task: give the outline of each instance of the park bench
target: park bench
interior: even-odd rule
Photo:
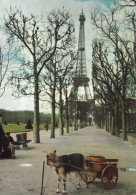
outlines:
[[[20,147],[18,146],[22,145],[24,147],[28,147],[27,143],[28,144],[31,140],[27,140],[27,133],[22,133],[24,134],[18,134],[16,135],[17,141],[15,142],[16,144],[16,149],[20,149]]]

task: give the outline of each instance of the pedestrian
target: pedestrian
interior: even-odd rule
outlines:
[[[47,121],[45,125],[46,131],[48,131],[48,123]]]
[[[133,128],[133,132],[136,133],[136,123],[135,121]]]

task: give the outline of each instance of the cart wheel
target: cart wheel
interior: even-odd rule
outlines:
[[[87,174],[82,176],[83,181],[87,183],[93,183],[96,177],[92,176],[89,172]]]
[[[104,169],[103,169],[101,177],[101,181],[105,189],[112,189],[116,184],[118,180],[118,170],[115,166],[111,165],[106,166]]]

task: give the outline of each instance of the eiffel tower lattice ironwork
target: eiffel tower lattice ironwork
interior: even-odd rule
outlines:
[[[84,29],[85,15],[83,13],[83,9],[82,12],[80,15],[79,19],[80,23],[79,36],[78,48],[77,59],[77,63],[75,77],[73,78],[74,82],[75,85],[78,86],[78,93],[77,91],[78,96],[81,96],[77,99],[85,101],[90,100],[92,99],[91,94],[89,88],[89,84],[87,83],[91,80],[87,77],[86,63],[85,48],[85,34]],[[81,90],[81,95],[80,93]]]
[[[78,48],[77,57],[77,61],[75,75],[73,78],[73,87],[71,91],[71,105],[70,107],[77,113],[76,118],[77,116],[77,121],[80,121],[80,127],[86,126],[87,120],[88,122],[87,116],[90,111],[92,103],[93,102],[94,104],[94,100],[93,100],[90,92],[89,83],[90,79],[87,76],[86,62],[85,49],[85,33],[84,28],[85,16],[82,9],[82,13],[81,13],[79,18],[80,24],[79,35]]]

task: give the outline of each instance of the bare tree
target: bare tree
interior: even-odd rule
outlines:
[[[9,12],[5,18],[5,27],[9,34],[9,36],[13,38],[22,49],[21,52],[26,62],[24,67],[24,62],[22,65],[22,70],[26,69],[27,71],[22,72],[23,75],[18,74],[14,73],[12,77],[17,84],[19,82],[18,88],[20,88],[20,81],[28,80],[33,83],[34,87],[34,91],[32,92],[34,95],[34,140],[36,143],[40,143],[39,128],[39,91],[40,93],[39,85],[39,81],[41,73],[43,69],[53,56],[57,50],[65,50],[70,44],[72,35],[74,31],[74,27],[69,14],[66,10],[56,10],[58,11],[53,10],[48,16],[48,17],[45,21],[42,16],[40,19],[32,14],[27,16],[19,10],[15,8],[10,8]],[[23,88],[24,95],[26,93]],[[26,86],[25,90],[28,88]]]
[[[8,40],[4,40],[6,41],[1,42],[0,51],[0,96],[1,98],[5,91],[5,90],[9,83],[9,78],[8,80],[9,74],[9,73],[14,62],[14,59],[16,56],[17,51],[12,49],[12,43]]]
[[[105,128],[110,130],[113,135],[117,134],[118,136],[119,132],[117,121],[117,113],[118,109],[119,99],[121,95],[121,76],[120,71],[119,71],[117,66],[118,64],[113,63],[113,65],[110,61],[110,55],[108,56],[109,52],[110,54],[110,49],[105,47],[104,43],[99,42],[95,41],[93,45],[93,82],[94,94],[95,98],[104,109],[105,107],[105,111],[109,112],[108,116],[107,114],[109,127]],[[112,118],[112,128],[111,125],[111,116]]]
[[[58,60],[55,54],[54,58],[51,59],[46,66],[45,72],[42,72],[41,80],[42,86],[42,92],[40,96],[41,101],[45,101],[49,103],[51,106],[51,133],[50,137],[53,138],[55,138],[55,117],[56,103],[57,105],[56,99],[57,95],[56,94],[56,90],[57,74],[57,63],[59,62],[59,58]]]
[[[125,7],[135,7],[136,5],[136,0],[130,0],[132,1],[128,0],[120,0],[119,3],[119,4],[122,8]]]
[[[59,109],[60,121],[61,135],[65,134],[64,133],[64,128],[63,130],[64,125],[63,116],[64,105],[62,104],[64,104],[63,97],[63,92],[64,92],[66,103],[66,117],[67,121],[66,119],[67,133],[68,131],[68,104],[67,106],[68,102],[68,94],[67,90],[68,84],[72,84],[68,82],[68,80],[71,81],[67,78],[70,76],[71,76],[73,68],[74,68],[73,64],[74,64],[76,58],[75,57],[74,53],[71,51],[69,52],[67,52],[64,59],[59,63],[59,71],[57,73],[58,83],[57,87],[59,94]]]
[[[71,75],[73,74],[70,74],[72,73],[68,74],[66,78],[64,80],[63,90],[65,98],[65,111],[66,125],[66,132],[69,133],[69,117],[70,119],[69,114],[70,116],[69,107],[69,99],[70,95],[69,90],[70,86],[72,86],[73,82]]]
[[[41,99],[47,101],[51,104],[52,114],[51,134],[51,138],[55,138],[55,110],[56,106],[59,106],[60,126],[61,131],[60,131],[62,136],[64,132],[63,129],[63,101],[63,94],[64,82],[65,78],[69,75],[72,68],[71,63],[75,60],[74,55],[72,56],[73,51],[66,50],[65,52],[59,53],[56,52],[55,56],[51,60],[46,67],[47,70],[45,72],[42,76],[43,76],[43,82],[42,87],[44,88]],[[45,99],[45,93],[47,94],[49,98],[50,99]],[[72,42],[74,43],[74,39]]]
[[[129,39],[126,35],[126,37],[122,34],[122,30],[119,24],[118,24],[116,16],[119,13],[117,13],[115,9],[111,10],[107,13],[96,14],[92,14],[92,20],[95,27],[99,30],[101,38],[103,39],[106,45],[104,49],[99,51],[99,56],[98,60],[99,62],[106,72],[108,79],[110,79],[112,85],[114,86],[116,93],[118,93],[121,99],[122,123],[122,128],[124,131],[124,140],[127,140],[126,123],[125,124],[126,114],[126,102],[128,97],[132,97],[135,91],[136,90],[131,88],[131,85],[133,81],[131,81],[130,69],[130,65],[133,66],[134,59],[134,55],[133,44]],[[118,76],[114,74],[115,65],[118,65],[120,76],[121,77],[116,77]],[[121,90],[119,91],[116,80],[113,78],[116,78],[121,85]],[[97,43],[96,47],[97,51],[98,44]],[[109,59],[109,54],[111,59],[110,61]],[[108,68],[104,69],[106,68],[109,63]],[[130,91],[131,89],[131,94],[129,93]]]

